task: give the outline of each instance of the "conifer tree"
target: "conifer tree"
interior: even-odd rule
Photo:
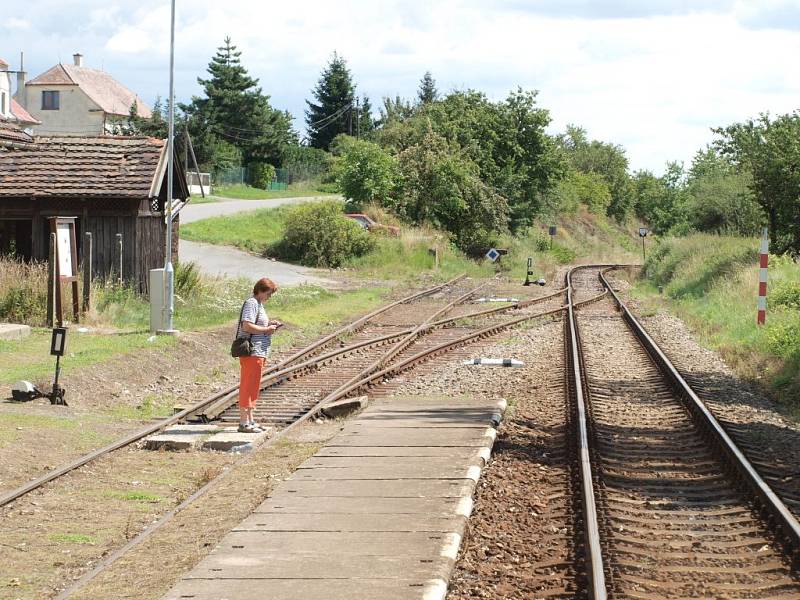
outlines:
[[[305,113],[309,142],[310,146],[327,150],[334,137],[341,133],[355,134],[356,128],[352,111],[355,96],[355,92],[351,74],[344,59],[335,52],[327,66],[323,71],[312,94],[315,101],[306,100],[308,107]]]
[[[362,97],[359,110],[359,125],[358,132],[361,138],[368,137],[371,132],[375,129],[375,124],[372,115],[372,106],[368,95],[364,94]]]
[[[436,101],[439,95],[436,87],[436,83],[430,71],[426,71],[423,77],[420,81],[420,85],[418,91],[418,98],[419,104],[427,104]]]
[[[287,145],[292,141],[291,119],[287,113],[272,108],[268,97],[258,85],[258,80],[250,76],[240,59],[241,53],[231,42],[231,37],[225,37],[224,45],[218,48],[207,69],[210,77],[206,79],[198,78],[198,82],[204,89],[204,97],[194,96],[190,104],[181,106],[188,118],[188,124],[199,163],[215,163],[215,154],[217,148],[233,146],[240,150],[244,164],[264,162],[279,166]]]

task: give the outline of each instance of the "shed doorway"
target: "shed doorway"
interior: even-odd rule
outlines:
[[[5,256],[9,256],[26,261],[30,261],[33,255],[32,250],[33,231],[31,219],[0,219],[0,255]]]

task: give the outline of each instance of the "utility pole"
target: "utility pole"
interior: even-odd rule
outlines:
[[[172,213],[173,195],[174,147],[174,51],[175,29],[175,0],[171,0],[170,53],[168,133],[167,145],[168,163],[166,205],[165,209],[166,215],[166,233],[165,266],[164,274],[165,280],[164,292],[165,296],[163,325],[164,329],[159,331],[160,334],[174,335],[178,332],[173,328],[174,304],[174,271],[172,261],[172,239],[173,217]]]
[[[348,135],[352,136],[353,131],[352,127],[353,123],[352,124],[353,118],[353,105],[352,100],[351,98],[351,103],[348,112]]]
[[[360,137],[360,100],[357,96],[356,99],[356,136],[358,140]]]

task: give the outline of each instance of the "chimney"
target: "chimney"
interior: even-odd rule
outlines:
[[[20,68],[17,74],[17,90],[15,95],[15,99],[22,107],[27,109],[27,98],[25,82],[26,80],[26,73],[24,70],[24,56],[22,52],[20,54]]]
[[[74,65],[82,68],[83,64],[83,55],[79,53],[75,53],[74,55],[73,53]]]

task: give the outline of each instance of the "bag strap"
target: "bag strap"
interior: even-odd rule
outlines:
[[[240,312],[240,317],[237,324],[236,336],[234,337],[239,338],[239,334],[244,310],[246,304],[249,299],[243,303],[242,308]],[[249,339],[252,339],[252,333],[249,334]]]

